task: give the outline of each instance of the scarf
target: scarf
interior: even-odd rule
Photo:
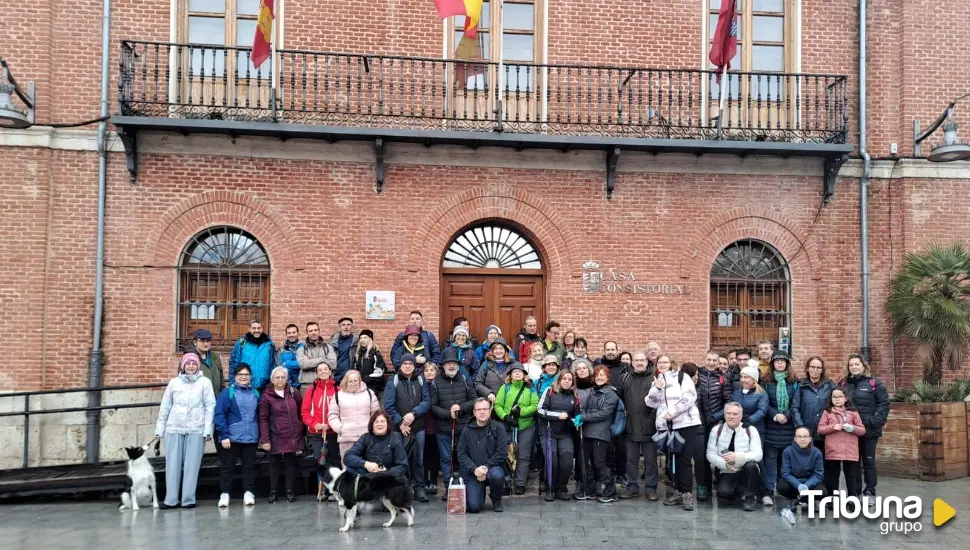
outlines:
[[[419,355],[424,351],[425,347],[420,341],[413,349],[404,341],[403,346],[408,352],[415,355]]]
[[[776,389],[776,393],[777,409],[783,413],[789,411],[790,403],[787,387],[786,380],[788,373],[787,371],[775,371],[774,374],[777,384]]]

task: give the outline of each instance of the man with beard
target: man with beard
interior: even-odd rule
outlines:
[[[298,359],[298,354],[303,347],[303,343],[299,340],[299,331],[297,325],[293,324],[288,324],[285,329],[285,339],[282,345],[276,350],[275,357],[275,365],[282,366],[287,369],[288,375],[287,383],[294,388],[299,389],[300,385],[299,377],[300,375],[300,369]]]
[[[594,366],[604,365],[608,367],[610,371],[610,379],[615,381],[620,379],[621,371],[620,373],[621,365],[619,358],[620,352],[618,345],[615,341],[607,341],[604,345],[604,351],[602,356],[594,361]]]
[[[652,437],[656,433],[655,418],[656,409],[646,406],[646,397],[654,381],[653,373],[649,368],[646,353],[638,350],[632,353],[632,369],[623,375],[617,386],[627,414],[627,421],[625,430],[626,462],[625,468],[627,483],[624,491],[618,496],[622,499],[636,498],[639,494],[639,459],[643,455],[645,467],[644,489],[648,500],[657,501],[658,474],[656,449]]]
[[[657,360],[660,356],[662,352],[662,349],[659,343],[652,341],[647,344],[646,354],[648,362],[648,366],[651,372],[655,372],[656,368]]]
[[[274,360],[275,350],[272,342],[268,335],[264,333],[261,322],[257,320],[252,320],[249,325],[250,329],[248,333],[238,340],[234,345],[230,356],[229,375],[229,380],[235,380],[236,370],[240,364],[248,364],[251,368],[251,386],[260,390],[269,383],[271,371],[274,367]]]
[[[307,339],[296,355],[301,370],[300,381],[301,387],[310,388],[316,380],[316,370],[318,365],[325,363],[329,365],[332,372],[336,367],[336,353],[333,347],[321,337],[319,324],[312,321],[306,324]]]

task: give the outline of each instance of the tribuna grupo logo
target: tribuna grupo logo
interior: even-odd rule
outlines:
[[[882,534],[897,532],[905,534],[922,531],[922,522],[916,521],[921,517],[923,508],[921,498],[913,496],[902,498],[894,496],[886,497],[863,496],[862,498],[847,495],[846,491],[835,491],[833,495],[821,498],[825,493],[820,490],[808,490],[800,493],[808,498],[808,515],[810,519],[825,519],[830,505],[833,519],[855,519],[861,516],[870,519],[881,519],[880,530]]]

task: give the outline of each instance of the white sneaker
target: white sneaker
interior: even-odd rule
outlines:
[[[228,493],[222,493],[220,496],[219,502],[218,503],[218,507],[222,508],[227,507],[229,506],[229,502],[230,496]]]
[[[771,496],[765,495],[762,500],[762,502],[765,507],[769,507],[774,505],[774,502]]]
[[[253,506],[255,503],[255,498],[252,492],[246,491],[243,498],[244,504],[246,506]]]
[[[786,507],[781,513],[781,517],[791,525],[795,525],[796,520],[792,511],[790,508]]]

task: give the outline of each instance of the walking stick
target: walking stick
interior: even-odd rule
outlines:
[[[584,454],[584,447],[585,449],[584,441],[583,428],[582,424],[579,428],[580,440],[580,454],[582,474],[582,483],[583,481],[582,492],[583,500],[586,500],[588,496],[586,492],[588,487],[587,480],[587,466]]]
[[[546,468],[547,484],[546,491],[554,493],[553,486],[552,448],[551,447],[551,422],[547,421],[545,458],[546,458]]]

